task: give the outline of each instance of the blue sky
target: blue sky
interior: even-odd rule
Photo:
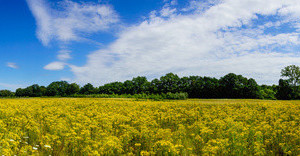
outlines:
[[[0,89],[9,89],[14,90],[19,87],[25,87],[32,84],[47,85],[53,81],[64,80],[81,84],[92,83],[97,86],[109,82],[126,80],[136,76],[146,76],[150,79],[172,72],[182,76],[194,75],[220,77],[231,72],[254,78],[261,84],[277,84],[280,74],[280,70],[285,66],[292,64],[300,65],[299,41],[300,23],[300,2],[293,0],[242,0],[184,0],[130,0],[126,1],[114,0],[85,0],[79,1],[73,0],[0,0],[0,55]]]

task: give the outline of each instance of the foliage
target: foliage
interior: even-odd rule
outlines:
[[[102,86],[96,87],[89,83],[80,88],[76,83],[69,84],[67,81],[59,81],[53,82],[46,87],[37,85],[36,84],[23,89],[20,88],[16,90],[16,96],[21,97],[40,97],[44,96],[77,97],[84,95],[96,96],[93,94],[100,94],[100,98],[103,94],[113,95],[111,97],[116,97],[116,95],[125,95],[121,97],[141,97],[149,99],[184,99],[188,97],[191,98],[259,98],[263,96],[259,94],[264,92],[259,91],[259,87],[254,79],[248,79],[240,75],[236,75],[232,73],[228,74],[220,79],[208,77],[193,76],[180,78],[177,74],[169,73],[164,76],[160,77],[160,79],[153,79],[150,83],[145,76],[144,78],[139,76],[124,82],[114,82],[106,84]]]
[[[243,98],[254,99],[259,98],[259,87],[255,80],[251,78],[249,79],[246,78],[241,75],[237,75],[232,73],[229,73],[220,79],[219,84],[220,82],[221,97],[226,98]]]
[[[75,83],[71,83],[73,84],[69,84],[67,88],[66,94],[68,95],[72,95],[78,93],[80,90],[80,86]]]
[[[300,135],[299,123],[300,105],[299,101],[276,101],[254,100],[188,100],[166,101],[139,101],[128,99],[68,98],[61,99],[53,98],[33,98],[29,99],[0,99],[0,155],[7,155],[300,155]]]
[[[288,66],[283,69],[282,68],[281,75],[282,77],[286,77],[289,78],[285,80],[281,79],[279,80],[279,84],[277,89],[277,93],[276,95],[278,99],[290,100],[291,99],[300,99],[300,67],[295,65],[291,65],[289,66]]]
[[[0,97],[13,97],[15,94],[12,92],[8,90],[0,90]]]
[[[94,94],[101,94],[96,96],[112,95],[108,97],[115,97],[118,95],[124,95],[121,97],[140,97],[147,96],[146,99],[184,99],[187,94],[189,98],[204,98],[208,99],[225,98],[248,99],[300,99],[300,87],[297,81],[293,81],[298,78],[290,78],[286,80],[280,80],[279,85],[277,86],[267,86],[265,85],[259,86],[255,80],[251,78],[248,78],[232,73],[227,74],[219,79],[210,77],[192,76],[180,78],[177,74],[169,73],[157,79],[153,79],[152,81],[148,81],[146,77],[139,76],[124,82],[114,82],[102,85],[103,86],[95,87],[89,83],[81,87],[75,83],[70,84],[65,81],[59,81],[53,82],[46,87],[35,84],[24,89],[20,88],[15,91],[15,96],[20,97],[42,97],[46,96],[51,97],[53,96],[58,97],[76,97],[84,95],[89,95],[94,96]],[[297,66],[289,66],[282,70],[282,75],[288,75],[291,73],[295,77]],[[179,98],[175,97],[167,97],[169,93],[172,96],[179,96],[179,93],[184,93],[186,94]],[[3,97],[0,93],[0,97]]]
[[[260,98],[263,99],[267,99],[274,100],[276,99],[275,94],[276,96],[276,92],[274,91],[275,89],[271,86],[262,85],[260,91]]]
[[[94,86],[91,84],[89,83],[85,85],[81,88],[80,87],[79,93],[82,94],[88,95],[93,94],[96,92]],[[76,93],[79,91],[75,92]]]
[[[276,95],[278,99],[287,100],[289,100],[293,98],[293,91],[289,84],[287,80],[280,79],[279,82],[278,90]]]
[[[295,65],[291,65],[289,66],[288,66],[283,69],[282,68],[281,75],[283,77],[288,77],[287,81],[292,85],[295,86],[300,85],[300,67]]]
[[[77,94],[71,95],[71,97],[84,98],[127,98],[144,99],[162,100],[164,99],[179,100],[184,100],[188,98],[188,94],[186,93],[170,93],[170,92],[166,94],[162,93],[163,94],[144,94],[146,93],[140,94],[133,94],[135,95],[128,94],[124,94],[120,95],[116,94],[92,94],[88,95],[82,94]]]
[[[52,82],[51,84],[47,86],[47,90],[46,95],[49,96],[67,96],[68,93],[69,83],[65,81],[55,81],[57,82]]]
[[[195,76],[192,76],[188,77],[183,77],[181,80],[180,88],[185,92],[187,92],[190,98],[221,98],[220,93],[220,89],[219,80],[215,78],[205,77]]]

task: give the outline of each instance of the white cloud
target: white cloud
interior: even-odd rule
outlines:
[[[300,11],[299,9],[300,5],[300,1],[293,1],[289,0],[291,1],[286,1],[284,6],[281,8],[280,8],[278,12],[282,15],[286,15],[287,16],[291,15],[292,17],[297,18],[299,19],[300,15]]]
[[[175,8],[165,7],[160,11],[161,16],[164,17],[169,17],[173,15],[175,15],[173,14],[177,11],[176,10]]]
[[[58,55],[57,56],[58,59],[62,61],[67,60],[71,58],[70,53],[72,52],[69,50],[60,50]]]
[[[17,64],[12,62],[7,62],[6,66],[14,69],[18,69],[19,68]]]
[[[171,18],[165,18],[157,15],[157,11],[153,11],[149,19],[136,26],[130,27],[120,33],[117,40],[111,44],[105,49],[101,49],[90,54],[86,65],[80,67],[73,65],[70,66],[76,77],[76,81],[83,83],[91,82],[95,84],[101,84],[113,81],[123,81],[139,75],[152,76],[160,76],[172,71],[180,75],[201,75],[214,76],[218,77],[231,72],[255,78],[261,83],[277,83],[280,73],[280,69],[287,65],[294,64],[299,64],[300,60],[299,51],[294,51],[293,47],[299,46],[299,34],[295,32],[272,34],[265,33],[266,26],[252,28],[252,20],[260,20],[257,15],[266,16],[282,16],[277,11],[283,8],[288,8],[293,4],[294,0],[288,0],[284,1],[280,0],[225,0],[221,2],[205,4],[199,8],[201,11],[194,8],[191,14],[185,15],[178,13]],[[288,9],[292,12],[293,9]],[[275,26],[280,26],[280,23]]]
[[[37,35],[44,45],[48,45],[48,44],[52,38],[57,34],[54,33],[53,26],[53,20],[49,12],[50,12],[50,8],[48,6],[45,1],[41,0],[27,0],[27,2],[36,20],[37,24]]]
[[[37,36],[44,46],[48,46],[51,41],[57,41],[63,48],[58,53],[57,58],[61,61],[66,61],[71,58],[70,53],[72,52],[67,49],[66,44],[72,41],[85,41],[89,34],[101,31],[106,31],[113,25],[118,22],[119,22],[119,18],[116,12],[109,5],[90,3],[79,3],[73,2],[69,0],[63,0],[55,4],[55,8],[50,5],[46,0],[27,0],[30,9],[36,20],[37,26]],[[60,70],[64,68],[63,63],[54,62],[44,67],[44,69],[51,70]]]
[[[67,42],[70,41],[78,40],[83,37],[84,37],[83,33],[91,33],[105,30],[109,28],[109,26],[119,21],[118,15],[115,12],[110,6],[91,3],[78,3],[67,0],[63,0],[56,7],[56,9],[51,8],[49,4],[44,0],[27,0],[29,6],[37,22],[37,33],[38,37],[44,45],[48,45],[51,40],[55,40]]]
[[[163,0],[164,3],[171,5],[177,5],[178,3],[178,1],[176,0]]]
[[[66,64],[67,63],[61,62],[53,62],[49,64],[44,67],[44,69],[49,70],[63,70]]]

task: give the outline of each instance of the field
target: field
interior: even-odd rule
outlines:
[[[252,100],[194,100],[172,101],[138,101],[131,99],[91,99],[85,98],[81,99],[69,98],[33,98],[31,99],[0,99],[0,153],[4,155],[103,155],[300,155],[300,101],[274,101]]]

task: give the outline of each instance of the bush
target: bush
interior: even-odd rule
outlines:
[[[274,100],[277,98],[275,96],[276,92],[270,89],[266,88],[265,88],[261,90],[260,89],[260,94],[261,98],[260,96],[261,99],[267,99]]]
[[[72,95],[71,97],[80,98],[127,98],[144,99],[161,100],[165,99],[178,100],[183,100],[188,98],[188,94],[186,93],[170,93],[170,92],[166,94],[162,93],[163,94],[144,94],[146,93],[130,95],[131,94],[124,94],[120,95],[116,94],[90,94],[92,95],[76,94]]]
[[[0,90],[0,97],[13,97],[14,95],[14,93],[8,90]]]
[[[165,99],[170,99],[183,100],[188,98],[188,94],[186,93],[172,93],[168,92],[166,95]]]

